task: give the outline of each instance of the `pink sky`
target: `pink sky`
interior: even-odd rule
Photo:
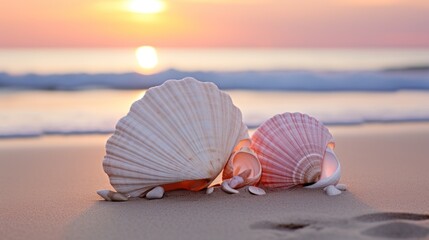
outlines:
[[[180,0],[164,1],[167,7],[165,11],[151,16],[124,11],[120,6],[127,0],[70,0],[64,1],[40,0],[12,1],[0,0],[0,48],[21,47],[134,47],[142,45],[151,45],[159,47],[429,47],[429,1],[425,0],[263,0]]]

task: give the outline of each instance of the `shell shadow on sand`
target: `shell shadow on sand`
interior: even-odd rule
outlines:
[[[398,239],[420,239],[429,236],[429,228],[412,223],[411,221],[422,221],[429,220],[429,215],[422,214],[387,212],[381,212],[379,213],[365,214],[350,219],[324,220],[302,220],[283,222],[274,222],[268,221],[253,223],[249,228],[264,230],[274,230],[278,232],[277,236],[282,238],[287,237],[287,239],[305,239],[313,237],[317,237],[317,239],[327,239],[331,238],[344,237],[356,239],[381,238]],[[381,221],[386,223],[379,224]]]

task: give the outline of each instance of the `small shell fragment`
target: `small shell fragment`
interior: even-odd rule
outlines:
[[[335,186],[338,190],[342,191],[346,191],[347,189],[347,185],[345,184],[338,184]]]
[[[250,186],[249,185],[248,190],[251,194],[258,195],[265,195],[266,193],[264,189],[254,186]]]
[[[152,189],[152,190],[147,193],[145,197],[150,200],[153,199],[161,199],[163,197],[164,193],[165,192],[163,187],[159,186]]]
[[[236,194],[240,192],[239,191],[232,188],[230,186],[228,182],[228,180],[226,180],[222,182],[221,187],[221,188],[224,192],[232,194]]]
[[[125,195],[117,192],[115,192],[108,190],[100,190],[96,192],[98,193],[97,194],[101,196],[101,197],[107,201],[126,201],[128,200],[128,196]]]
[[[326,194],[330,196],[333,196],[341,194],[342,192],[339,190],[333,185],[328,185],[330,186],[326,187]]]
[[[214,191],[214,187],[209,187],[208,189],[207,187],[206,194],[212,194]]]
[[[230,187],[235,189],[238,186],[243,183],[244,183],[244,179],[240,176],[235,176],[228,180],[230,182],[228,183]]]

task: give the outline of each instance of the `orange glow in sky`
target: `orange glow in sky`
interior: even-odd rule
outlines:
[[[128,9],[133,12],[145,14],[151,14],[158,13],[164,10],[165,8],[165,3],[160,0],[131,0],[128,5]]]
[[[324,47],[429,47],[429,1],[425,0],[330,0],[320,1],[272,0],[173,0],[61,0],[53,2],[49,0],[37,0],[15,1],[0,0],[0,48],[21,47],[31,48],[45,47],[137,47],[144,44],[160,47]]]

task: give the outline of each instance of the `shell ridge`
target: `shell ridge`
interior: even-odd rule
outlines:
[[[110,143],[107,149],[108,149],[107,154],[115,156],[120,159],[128,159],[126,160],[132,162],[140,166],[154,166],[152,165],[162,166],[168,169],[170,167],[160,164],[162,163],[150,161],[150,160],[159,156],[165,157],[162,152],[157,152],[152,149],[154,148],[148,148],[148,151],[144,152],[145,155],[140,154],[134,149],[138,149],[138,146],[131,142],[126,143],[123,141],[115,141],[116,144]],[[147,159],[146,164],[143,165],[140,163],[141,159]],[[171,170],[175,170],[172,167]]]
[[[178,85],[174,87],[176,88],[172,89],[173,85],[166,88],[166,92],[170,92],[174,98],[173,100],[189,107],[187,115],[188,114],[198,121],[199,124],[192,125],[187,121],[186,116],[182,116],[182,114],[178,114],[178,126],[177,130],[181,132],[184,136],[184,140],[189,147],[191,147],[191,152],[197,152],[199,146],[194,144],[199,142],[188,142],[193,139],[191,138],[192,134],[197,135],[195,128],[201,127],[200,122],[198,117],[195,113],[195,109],[198,109],[191,100],[193,96],[185,95],[186,97],[180,98],[174,93],[184,91],[188,94],[188,91],[192,93],[194,90],[194,85],[191,84],[192,90],[188,89],[184,89],[182,85]],[[197,105],[202,102],[196,102]],[[160,96],[168,96],[167,94]],[[196,126],[194,128],[189,126]],[[173,119],[167,119],[172,120]]]
[[[301,172],[295,172],[300,176],[294,179],[299,179],[299,183],[303,182],[312,181],[316,181],[315,176],[311,175],[309,180],[309,172],[313,172],[312,168],[313,169],[317,169],[319,175],[321,171],[321,167],[318,163],[324,158],[318,154],[314,154],[320,151],[315,144],[306,144],[309,143],[314,143],[314,138],[310,135],[314,130],[318,135],[318,128],[313,128],[312,119],[308,115],[304,114],[295,113],[294,116],[300,118],[295,121],[297,126],[296,128],[301,129],[300,134],[301,139],[302,137],[302,145],[299,147],[304,150],[305,154],[302,160],[297,161],[297,165],[303,165]],[[304,168],[307,164],[308,166]]]
[[[166,145],[173,146],[174,150],[176,154],[181,154],[181,149],[177,148],[179,147],[174,147],[178,145],[173,144],[170,142],[168,137],[166,136],[165,135],[163,139],[157,139],[155,140],[151,139],[155,142],[159,140],[164,142],[163,143]],[[195,152],[189,152],[189,151],[181,155],[184,160],[188,158],[188,156],[194,156],[196,155]],[[170,118],[168,118],[164,120],[170,124],[163,125],[167,127],[170,126],[179,125],[181,123],[177,124],[177,122],[171,121],[170,122]],[[181,131],[182,134],[179,134],[179,136],[185,136],[189,133],[186,131]],[[155,127],[152,127],[154,135],[155,136],[159,135],[156,130]],[[186,168],[191,166],[184,165],[181,165],[176,167],[178,167],[178,168],[182,167]],[[168,159],[172,159],[174,157],[172,156],[168,156]],[[175,163],[184,163],[180,161],[175,161],[177,162],[172,162]],[[166,153],[171,151],[169,151],[169,150],[165,150]],[[163,99],[160,101],[164,101],[167,99]],[[189,125],[187,124],[183,124],[184,126]],[[148,116],[153,116],[150,114],[148,114]],[[186,140],[186,138],[181,138],[184,140]],[[148,124],[149,126],[151,125],[149,124]],[[180,130],[179,126],[177,126],[179,128]],[[186,157],[185,155],[186,153]]]
[[[135,116],[131,115],[130,115],[128,119],[117,124],[117,132],[116,136],[121,138],[124,139],[131,139],[138,144],[144,145],[155,146],[153,137],[161,137],[158,132],[149,125],[150,126],[145,126],[146,131],[147,130],[151,130],[150,135],[145,134],[145,132],[143,132],[138,128],[134,127],[138,124],[138,121]],[[167,144],[163,145],[165,146],[167,145],[172,148],[176,148],[175,151],[177,151],[177,146],[170,144],[167,140]],[[136,131],[127,131],[127,126],[134,126],[132,129]],[[126,145],[121,145],[121,147],[126,147]],[[165,151],[167,153],[171,151]],[[166,137],[163,138],[166,139]]]
[[[210,139],[216,142],[212,142],[217,146],[223,147],[223,151],[226,153],[221,156],[218,156],[218,159],[227,160],[229,156],[232,151],[233,147],[238,141],[239,135],[234,139],[228,138],[227,132],[230,136],[232,131],[234,136],[240,133],[232,126],[239,125],[243,125],[241,120],[241,113],[239,109],[234,105],[229,95],[222,91],[217,88],[217,86],[212,83],[208,83],[204,85],[204,89],[209,93],[212,92],[212,94],[207,94],[207,98],[210,99],[208,105],[212,111],[209,111],[211,115],[208,119],[213,119],[219,116],[223,118],[223,122],[229,122],[234,121],[234,124],[226,124],[227,129],[222,129],[220,122],[214,122],[212,128],[214,132],[222,134],[220,138],[212,138]],[[219,174],[223,167],[215,171]],[[214,101],[217,97],[221,101]],[[217,92],[212,91],[213,89],[218,90]],[[226,106],[234,106],[227,108],[225,109]],[[212,155],[211,158],[215,158],[215,155]],[[218,111],[213,111],[214,109],[218,109]],[[198,115],[201,113],[195,113]]]
[[[144,165],[145,168],[140,168],[140,166],[139,165],[137,169],[134,165],[130,165],[127,161],[116,159],[110,157],[104,160],[107,160],[103,164],[103,166],[110,169],[111,176],[128,176],[133,173],[140,174],[140,178],[145,178],[146,175],[151,175],[155,176],[155,175],[156,174],[150,174],[154,170],[159,168],[159,166],[157,165]],[[163,173],[165,174],[169,172],[167,171],[163,171],[159,170],[158,173]],[[159,174],[156,176],[160,176]]]
[[[198,106],[193,106],[189,108],[192,115],[195,119],[199,120],[198,123],[200,123],[193,126],[197,126],[195,128],[191,128],[189,129],[190,131],[186,131],[187,135],[190,132],[190,133],[198,135],[203,137],[192,142],[189,142],[189,145],[192,149],[194,153],[200,153],[202,148],[201,145],[204,145],[209,146],[209,149],[213,148],[212,147],[210,143],[208,143],[205,139],[208,137],[204,137],[207,134],[204,134],[204,130],[202,129],[202,125],[204,125],[204,121],[207,121],[207,118],[202,117],[200,113],[195,110],[200,108],[196,107]],[[183,98],[181,99],[177,99],[177,101],[186,101],[182,104],[188,105],[190,105],[193,103],[188,101],[192,100],[188,98]],[[198,91],[199,90],[194,88],[197,86],[193,84],[192,89],[184,89],[182,90],[189,91],[190,91],[191,97],[193,92]],[[201,159],[201,157],[210,158],[209,151],[206,151],[206,154],[203,156],[199,156]],[[182,124],[186,126],[186,128],[192,126],[184,120]],[[197,105],[207,105],[207,102],[203,102],[199,101],[198,100]],[[215,132],[211,129],[204,129],[212,133]],[[205,85],[204,84],[203,89],[207,89]],[[183,88],[185,86],[179,86],[179,88]],[[205,95],[211,95],[206,93],[205,91]]]
[[[157,135],[157,132],[162,132],[166,134],[159,140],[163,142],[163,145],[167,145],[174,146],[175,152],[182,154],[182,151],[184,151],[182,157],[185,158],[187,156],[192,154],[192,152],[185,148],[180,148],[177,144],[173,144],[170,140],[169,133],[174,132],[180,133],[175,135],[181,139],[179,139],[183,144],[190,137],[189,133],[183,128],[187,125],[186,121],[182,119],[182,113],[177,113],[178,109],[172,108],[167,104],[163,104],[159,105],[158,103],[170,102],[172,99],[164,99],[168,94],[155,96],[149,101],[147,101],[146,105],[147,111],[141,110],[136,113],[140,115],[141,119],[144,119],[143,113],[151,120],[147,125],[151,126],[152,134]],[[183,99],[176,99],[175,92],[171,92],[171,87],[166,87],[164,91],[172,95],[173,100],[181,104]],[[174,113],[176,117],[180,121],[175,121],[171,118],[167,116],[170,113]],[[159,113],[163,113],[163,116],[160,118],[164,121],[159,121]]]
[[[297,184],[302,183],[300,182],[306,181],[305,177],[306,172],[313,168],[317,167],[313,162],[313,158],[309,158],[309,156],[312,156],[312,152],[316,152],[320,149],[315,148],[310,144],[306,144],[315,140],[310,136],[308,136],[309,131],[311,133],[313,129],[309,130],[305,127],[312,125],[310,117],[308,115],[296,113],[289,115],[292,121],[293,125],[289,127],[290,131],[293,133],[292,136],[295,136],[295,140],[300,141],[297,149],[301,150],[301,156],[305,156],[296,162],[296,166],[295,168],[293,177]],[[304,164],[309,165],[309,167],[303,168],[300,166]],[[298,171],[301,167],[302,171]]]
[[[170,123],[168,124],[175,126],[175,129],[172,131],[177,131],[180,133],[179,136],[182,136],[182,141],[187,142],[188,146],[192,147],[191,151],[184,156],[185,158],[190,155],[194,155],[194,154],[199,147],[194,145],[194,141],[193,143],[186,140],[191,139],[193,129],[188,128],[189,123],[186,118],[182,117],[188,117],[183,114],[178,113],[177,116],[179,121],[173,121],[173,119],[168,118],[164,119]],[[174,84],[179,86],[174,87],[171,85],[167,86],[165,89],[166,92],[171,94],[174,99],[173,100],[183,105],[189,104],[190,97],[188,95],[179,97],[177,95],[178,90],[182,89],[179,84]],[[168,105],[166,105],[167,111],[171,112],[176,110]],[[161,102],[170,100],[168,99],[162,99],[169,94],[165,94],[160,96],[161,98]],[[185,89],[183,90],[189,91],[189,89]],[[195,109],[193,107],[189,109]]]
[[[269,140],[272,140],[270,141],[261,142],[256,140],[255,139],[254,145],[259,146],[259,148],[261,148],[269,150],[270,151],[264,151],[264,153],[257,151],[260,154],[271,153],[268,156],[272,157],[273,161],[280,166],[284,165],[283,164],[283,158],[285,158],[293,160],[293,155],[289,154],[291,153],[291,148],[288,146],[292,146],[295,144],[291,141],[294,139],[289,138],[289,137],[285,139],[287,142],[282,141],[281,137],[283,133],[281,131],[277,126],[275,126],[270,130],[272,131],[262,131],[262,134],[266,134],[267,135],[277,137]],[[278,143],[283,143],[279,146]],[[256,138],[259,139],[261,138]]]

